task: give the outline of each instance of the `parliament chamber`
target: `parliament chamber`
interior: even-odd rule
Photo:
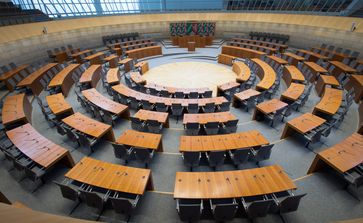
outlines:
[[[340,0],[300,1],[224,0],[198,0],[191,2],[165,0],[154,3],[147,1],[80,1],[0,0],[0,130],[0,222],[277,222],[363,222],[363,36],[362,1]]]

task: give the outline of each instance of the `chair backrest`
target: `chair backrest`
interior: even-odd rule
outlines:
[[[79,135],[78,133],[79,139],[80,144],[88,148],[89,146],[90,148],[91,144],[87,137],[87,136],[82,133],[80,133]]]
[[[182,110],[182,106],[183,105],[179,104],[172,103],[172,110]]]
[[[254,201],[249,205],[247,209],[247,213],[248,217],[252,219],[255,218],[259,217],[263,217],[267,216],[269,210],[271,205],[273,204],[273,200],[260,200],[258,201]]]
[[[116,213],[125,214],[129,215],[133,212],[134,208],[132,203],[131,203],[129,199],[125,198],[120,198],[110,197],[109,199],[111,202],[112,206]]]
[[[303,197],[307,194],[305,192],[305,194],[290,196],[289,196],[282,200],[280,204],[280,208],[279,210],[281,214],[284,213],[292,212],[297,210],[301,199]]]
[[[239,149],[234,151],[233,154],[233,159],[235,164],[241,164],[247,161],[251,153],[250,154],[250,149],[246,148],[242,148],[244,149]]]
[[[210,112],[214,112],[215,108],[215,103],[211,102],[213,103],[206,103],[204,107],[205,111]]]
[[[193,99],[197,99],[199,96],[198,92],[190,92],[189,94],[189,98]]]
[[[221,221],[221,222],[233,219],[236,213],[238,208],[238,204],[236,203],[231,203],[229,204],[219,204],[215,205],[214,212],[214,217],[216,221]]]
[[[199,129],[199,123],[195,123],[189,122],[187,123],[186,124],[186,128],[189,129]]]
[[[225,126],[229,127],[233,127],[237,126],[237,124],[239,120],[237,119],[233,120],[230,120],[225,123]]]
[[[182,92],[175,92],[175,97],[178,98],[184,98],[184,93]]]
[[[126,157],[128,149],[127,149],[124,145],[111,142],[112,145],[114,150],[114,154],[116,158],[123,159]]]
[[[201,155],[201,153],[199,152],[183,152],[184,162],[187,166],[190,166],[195,167],[193,166],[198,166],[200,161]]]
[[[230,106],[230,102],[222,102],[222,104],[220,106],[220,110],[223,111],[229,111]]]
[[[141,125],[142,123],[142,121],[138,118],[134,117],[130,117],[131,122],[134,124],[136,124]]]
[[[203,94],[204,99],[205,98],[209,98],[212,97],[212,92],[210,89],[209,91],[205,91]]]
[[[219,122],[207,122],[205,125],[206,128],[210,129],[214,128],[218,128],[219,126]]]
[[[99,209],[97,210],[102,210],[104,203],[103,197],[101,197],[98,193],[90,191],[83,190],[81,189],[80,191],[82,199],[83,197],[85,201],[85,202],[89,207],[93,207]]]
[[[58,185],[60,187],[61,191],[63,197],[74,201],[78,201],[79,197],[79,195],[78,191],[77,191],[71,187],[66,184],[57,182],[54,181],[54,183]]]
[[[356,51],[355,51],[350,55],[354,58],[357,58],[358,57],[360,53]]]
[[[257,156],[256,154],[255,160],[260,160],[258,161],[265,160],[269,159],[272,151],[272,146],[273,148],[274,144],[269,144],[271,145],[261,146],[257,151]]]
[[[162,124],[156,120],[149,119],[149,120],[146,121],[146,122],[148,126],[153,126],[158,127]]]
[[[57,132],[61,135],[66,135],[67,133],[66,129],[64,128],[62,128],[64,127],[59,124],[56,125],[57,129]]]
[[[225,151],[212,151],[210,152],[209,153],[209,165],[212,166],[218,166],[223,164],[224,163],[225,155]]]
[[[200,218],[202,206],[202,204],[200,200],[199,203],[193,203],[189,204],[187,203],[185,204],[181,202],[182,201],[178,199],[177,201],[178,211],[179,216],[182,221],[187,221],[191,222],[194,221],[198,221]]]
[[[150,153],[148,149],[144,148],[139,148],[135,147],[134,149],[135,155],[135,157],[139,160],[143,162],[147,162],[149,161],[151,157],[150,158]]]

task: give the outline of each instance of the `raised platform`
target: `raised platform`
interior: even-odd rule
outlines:
[[[236,80],[236,75],[231,69],[221,65],[207,63],[201,62],[178,62],[176,63],[171,63],[162,65],[151,69],[143,75],[148,83],[154,83],[160,85],[179,88],[202,88],[207,87],[213,91],[213,96],[216,96],[217,92],[217,85],[219,85]]]

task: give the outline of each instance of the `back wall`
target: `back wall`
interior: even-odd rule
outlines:
[[[46,50],[70,44],[76,47],[90,48],[102,46],[102,36],[120,33],[135,32],[157,39],[168,38],[169,34],[169,22],[193,20],[216,22],[216,36],[226,38],[234,37],[236,35],[247,35],[251,31],[270,32],[290,35],[290,40],[288,44],[295,47],[309,47],[326,43],[345,48],[358,51],[363,55],[363,19],[359,18],[288,14],[237,13],[171,13],[169,14],[149,14],[114,16],[107,16],[87,18],[69,19],[37,23],[0,27],[0,64],[6,64],[10,62],[21,63],[33,62],[36,59],[46,59],[47,55]],[[350,31],[352,22],[356,22],[357,28],[354,32]],[[45,26],[49,34],[43,34],[42,31]]]

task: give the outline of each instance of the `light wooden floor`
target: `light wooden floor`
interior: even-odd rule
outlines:
[[[231,81],[235,81],[236,75],[231,68],[224,67],[221,65],[207,63],[201,62],[179,62],[175,63],[171,63],[162,65],[151,69],[142,76],[146,79],[148,83],[155,83],[160,85],[172,87],[187,88],[198,88],[207,87],[213,91],[213,95],[215,96],[217,91],[217,86]]]

